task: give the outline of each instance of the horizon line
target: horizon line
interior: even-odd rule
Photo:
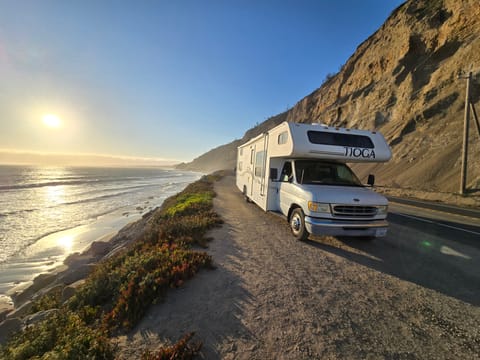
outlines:
[[[182,160],[177,160],[161,158],[136,156],[103,154],[85,153],[63,153],[8,149],[0,149],[0,164],[5,165],[66,165],[89,166],[112,166],[116,165],[131,166],[173,166],[182,163]]]

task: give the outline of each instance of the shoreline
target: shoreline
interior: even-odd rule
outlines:
[[[35,297],[36,293],[42,292],[62,281],[67,286],[87,276],[87,270],[100,261],[112,251],[124,246],[139,235],[142,228],[138,229],[138,224],[155,210],[150,210],[143,214],[131,214],[127,217],[108,216],[92,224],[84,225],[51,234],[34,243],[24,252],[29,254],[27,259],[19,255],[2,265],[4,268],[0,277],[0,322],[7,318],[26,302]]]
[[[162,206],[166,199],[180,192],[188,185],[198,180],[200,173],[191,173],[189,177],[181,172],[179,182],[155,195],[154,201],[152,196],[140,203],[130,203],[112,212],[99,216],[89,223],[68,228],[46,235],[0,264],[0,327],[5,320],[11,318],[21,318],[28,312],[23,309],[18,312],[25,304],[46,293],[53,287],[62,285],[67,288],[82,279],[86,278],[96,264],[112,254],[142,234],[146,225],[145,221],[158,209]],[[0,341],[3,334],[0,329]]]

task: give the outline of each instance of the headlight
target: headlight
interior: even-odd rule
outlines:
[[[383,205],[381,206],[377,206],[377,215],[383,215],[387,214],[388,210],[388,205]]]
[[[330,213],[330,205],[327,203],[321,203],[310,201],[308,203],[308,207],[310,211],[315,212]]]

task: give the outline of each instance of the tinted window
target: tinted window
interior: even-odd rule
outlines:
[[[345,164],[339,163],[332,163],[319,160],[296,160],[295,165],[296,179],[298,183],[303,184],[335,185],[348,186],[362,186],[361,183],[355,175]]]
[[[278,143],[279,145],[284,144],[286,144],[288,139],[288,132],[285,131],[285,132],[280,133],[278,136]]]
[[[310,142],[315,144],[330,145],[365,148],[375,148],[370,138],[366,136],[340,133],[334,132],[336,133],[317,131],[308,131],[307,135]]]

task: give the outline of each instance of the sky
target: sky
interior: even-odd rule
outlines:
[[[268,118],[284,111],[319,87],[328,74],[336,73],[360,44],[379,28],[395,8],[404,2],[399,0],[319,0],[315,1],[297,0],[164,0],[113,1],[107,0],[0,0],[0,151],[7,152],[90,154],[177,161],[189,161],[213,148],[242,137],[245,131]],[[54,122],[45,120],[47,113]]]

